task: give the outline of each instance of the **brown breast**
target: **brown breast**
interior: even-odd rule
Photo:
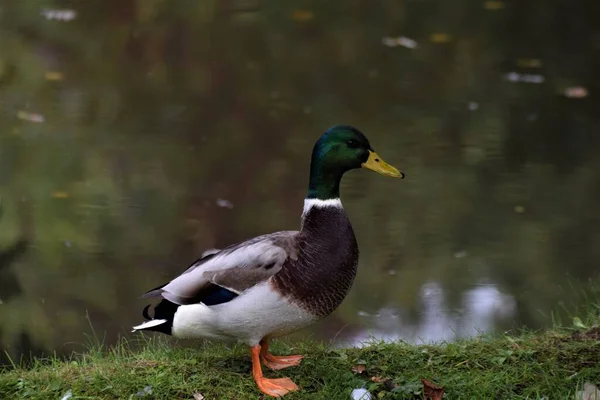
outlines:
[[[285,294],[294,302],[311,313],[321,317],[327,316],[339,306],[347,294],[354,280],[357,270],[359,254],[357,242],[351,225],[343,208],[331,207],[318,208],[314,207],[304,217],[302,230],[296,237],[296,245],[297,251],[295,259],[291,257],[284,264],[281,271],[274,276],[273,284],[278,291]]]

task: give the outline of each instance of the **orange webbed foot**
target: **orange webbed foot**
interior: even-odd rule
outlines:
[[[275,356],[268,353],[261,357],[263,364],[269,368],[273,370],[278,370],[299,365],[304,356],[300,355],[278,356]]]
[[[260,391],[267,395],[278,398],[283,396],[289,392],[298,390],[298,386],[290,379],[288,378],[268,379],[263,376],[260,363],[263,355],[261,351],[261,345],[252,346],[251,352],[252,358],[252,370],[255,381]],[[268,344],[265,349],[268,353]],[[295,362],[299,363],[299,358]]]
[[[260,391],[270,396],[275,397],[280,397],[286,394],[291,391],[297,391],[298,387],[291,379],[287,378],[269,379],[263,377],[255,380]]]
[[[298,366],[303,358],[303,356],[299,355],[279,356],[275,356],[269,353],[269,344],[267,339],[264,339],[260,344],[261,348],[260,353],[260,357],[263,364],[269,368],[273,370],[278,370],[294,366]]]

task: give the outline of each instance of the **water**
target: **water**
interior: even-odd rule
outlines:
[[[224,246],[259,234],[298,227],[313,142],[325,128],[338,123],[352,124],[364,131],[383,158],[407,173],[407,180],[395,181],[364,171],[349,172],[342,183],[342,198],[356,231],[361,251],[360,271],[352,291],[335,315],[298,336],[310,335],[345,345],[359,344],[370,336],[421,341],[443,340],[523,326],[538,328],[551,325],[550,312],[583,305],[582,287],[597,279],[600,254],[600,144],[596,74],[600,63],[600,31],[593,17],[600,10],[594,1],[571,5],[425,1],[373,3],[353,0],[342,5],[314,2],[205,1],[201,2],[129,1],[71,2],[39,1],[3,3],[0,7],[0,189],[3,212],[0,233],[0,344],[12,355],[53,350],[64,354],[78,347],[93,330],[110,344],[141,321],[142,293],[181,272],[205,249]]]

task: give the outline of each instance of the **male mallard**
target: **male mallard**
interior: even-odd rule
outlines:
[[[259,389],[267,395],[278,397],[299,388],[289,378],[271,379],[263,377],[261,363],[274,370],[298,365],[303,356],[275,356],[269,353],[269,340],[303,328],[328,315],[338,307],[348,292],[356,275],[359,252],[353,229],[339,199],[339,185],[343,174],[349,170],[364,167],[384,175],[403,178],[403,174],[380,158],[373,150],[363,133],[351,126],[336,126],[327,130],[315,144],[312,154],[308,192],[305,200],[300,231],[285,231],[264,235],[225,248],[206,253],[179,276],[167,283],[145,293],[143,297],[162,297],[161,302],[155,307],[153,319],[148,313],[149,304],[142,312],[147,321],[134,327],[134,331],[147,330],[162,332],[179,338],[200,338],[241,341],[251,346],[253,376]]]

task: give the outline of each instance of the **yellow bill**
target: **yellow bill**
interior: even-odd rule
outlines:
[[[362,167],[372,170],[378,173],[386,176],[395,177],[403,179],[405,175],[397,169],[384,161],[373,151],[369,150],[369,156],[366,162],[362,163]]]

